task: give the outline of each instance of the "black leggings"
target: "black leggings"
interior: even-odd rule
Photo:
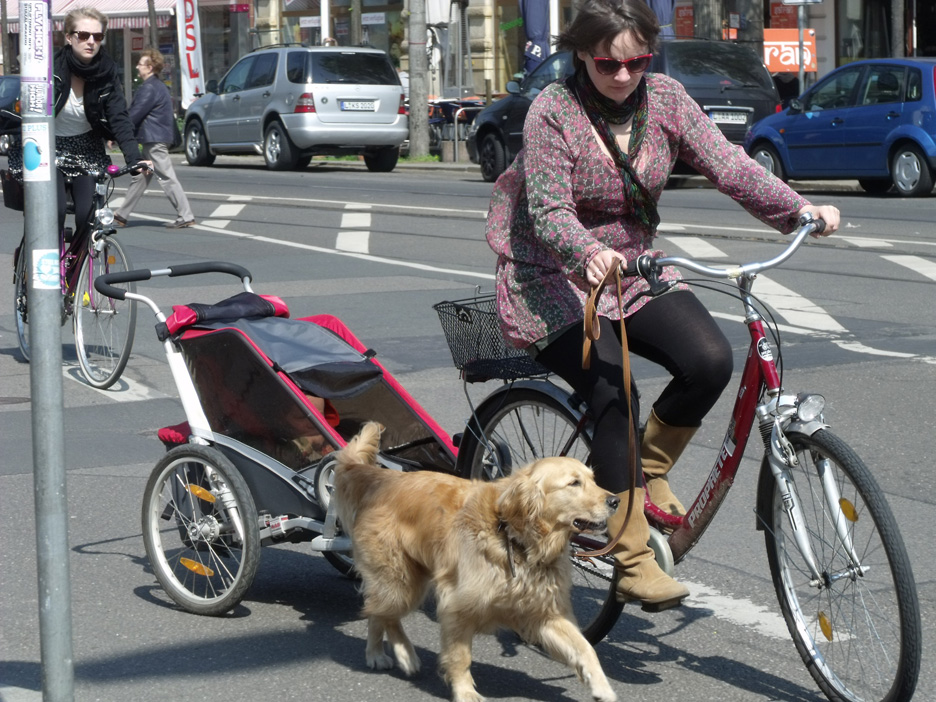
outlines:
[[[709,313],[690,291],[674,291],[653,299],[624,321],[630,351],[664,367],[673,377],[652,407],[665,424],[681,427],[697,427],[716,402],[729,381],[733,370],[732,348]],[[549,345],[537,356],[537,360],[565,380],[588,403],[595,420],[592,448],[592,464],[598,485],[617,494],[627,489],[628,419],[623,383],[620,323],[600,316],[601,337],[593,343],[590,370],[582,370],[581,363],[583,334],[582,325],[576,325]],[[634,415],[639,416],[636,392],[632,392]]]
[[[83,241],[88,231],[92,213],[95,181],[91,176],[82,175],[71,178],[70,190],[75,207],[75,226],[72,241]],[[61,171],[57,171],[58,207],[58,222],[60,231],[65,227],[66,207],[67,202],[65,177]]]

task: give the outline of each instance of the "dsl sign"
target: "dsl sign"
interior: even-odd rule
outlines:
[[[204,93],[204,84],[201,48],[201,37],[197,6],[197,0],[177,0],[178,30],[178,39],[181,63],[181,104],[185,110],[196,98],[196,94]]]

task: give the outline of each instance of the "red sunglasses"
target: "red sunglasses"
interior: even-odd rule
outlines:
[[[626,68],[628,72],[632,74],[644,72],[649,67],[653,54],[645,54],[622,60],[606,57],[592,57],[597,71],[602,75],[613,75],[620,71],[622,67]]]

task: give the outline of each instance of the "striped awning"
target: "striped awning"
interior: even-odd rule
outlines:
[[[108,17],[108,29],[137,28],[145,28],[150,26],[146,0],[51,0],[51,7],[54,26],[54,31],[63,31],[63,18],[71,10],[77,7],[95,7]],[[175,14],[177,0],[154,0],[158,27],[169,26],[171,16]],[[18,19],[19,7],[19,0],[0,0],[0,2],[6,2],[8,22],[7,33],[18,33],[19,29]]]

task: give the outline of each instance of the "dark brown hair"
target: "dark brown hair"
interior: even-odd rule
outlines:
[[[590,52],[603,51],[624,31],[631,31],[639,41],[647,45],[652,53],[657,46],[660,29],[658,20],[655,14],[643,0],[583,0],[578,3],[576,15],[565,31],[559,35],[556,44],[558,50],[571,51],[573,56],[573,65],[578,69],[581,63],[576,52],[581,51]]]

